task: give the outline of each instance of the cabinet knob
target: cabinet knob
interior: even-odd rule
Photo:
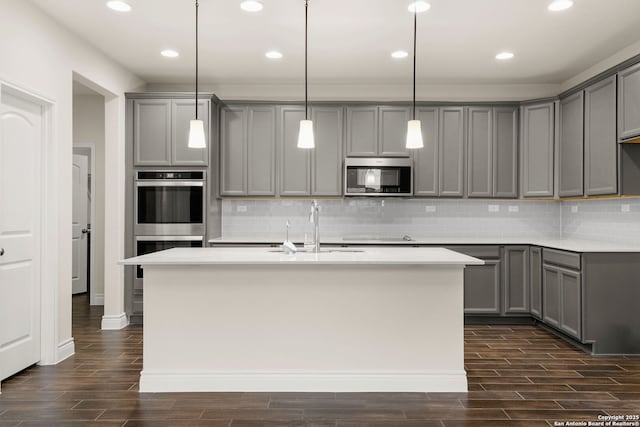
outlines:
[[[89,231],[88,229],[84,228],[81,230],[82,235],[83,234],[87,234]]]
[[[0,256],[3,256],[5,254],[5,250],[4,248],[0,248]]]

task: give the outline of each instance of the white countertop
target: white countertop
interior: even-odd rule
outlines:
[[[234,248],[176,248],[131,258],[118,262],[122,265],[240,265],[303,264],[352,265],[364,264],[391,265],[484,265],[484,261],[443,248],[426,247],[416,248],[412,247],[406,248],[382,247],[361,248],[356,251],[338,248],[332,249],[323,247],[323,252],[318,254],[307,252],[299,252],[291,255],[278,251],[277,248],[260,247]]]
[[[533,237],[412,237],[412,241],[405,241],[400,238],[366,237],[353,236],[353,237],[321,239],[322,245],[401,245],[405,246],[422,245],[532,245],[567,251],[592,253],[601,252],[640,252],[640,244],[636,245],[622,243],[572,239],[554,239]],[[283,243],[273,238],[227,238],[223,237],[209,240],[210,244],[226,245],[277,244]],[[295,243],[299,243],[296,239],[292,239]]]

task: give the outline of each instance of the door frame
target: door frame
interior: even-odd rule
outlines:
[[[88,281],[90,301],[90,305],[104,305],[104,293],[101,297],[99,302],[95,290],[95,273],[94,269],[95,261],[95,240],[93,236],[95,228],[95,220],[96,216],[95,207],[95,198],[96,194],[95,189],[95,168],[96,164],[95,159],[96,147],[95,143],[82,143],[73,145],[73,149],[77,148],[88,149],[90,154],[89,156],[90,180],[90,189],[91,197],[89,213],[89,222],[91,225],[91,245],[89,248],[89,264],[90,272]]]
[[[42,113],[42,134],[40,142],[41,175],[40,180],[40,208],[39,235],[37,239],[39,243],[39,249],[35,252],[39,256],[40,272],[38,279],[40,283],[40,322],[41,332],[40,365],[48,365],[55,364],[74,354],[74,346],[73,337],[62,343],[58,343],[58,323],[60,289],[58,265],[58,242],[59,232],[57,228],[57,215],[45,215],[45,212],[58,212],[58,197],[54,196],[58,180],[58,166],[56,156],[59,149],[54,143],[54,118],[56,106],[56,102],[45,96],[16,84],[0,79],[0,103],[3,90],[10,91],[12,95],[33,103],[40,105]]]

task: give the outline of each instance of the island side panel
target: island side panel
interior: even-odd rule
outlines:
[[[463,266],[387,265],[212,265],[208,266],[145,266],[144,362],[140,391],[467,391],[464,367],[463,318]]]

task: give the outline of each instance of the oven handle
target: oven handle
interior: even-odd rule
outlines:
[[[205,182],[199,181],[180,181],[170,182],[154,181],[152,182],[136,182],[136,187],[203,187]]]
[[[136,241],[202,241],[205,239],[201,236],[136,236]]]

